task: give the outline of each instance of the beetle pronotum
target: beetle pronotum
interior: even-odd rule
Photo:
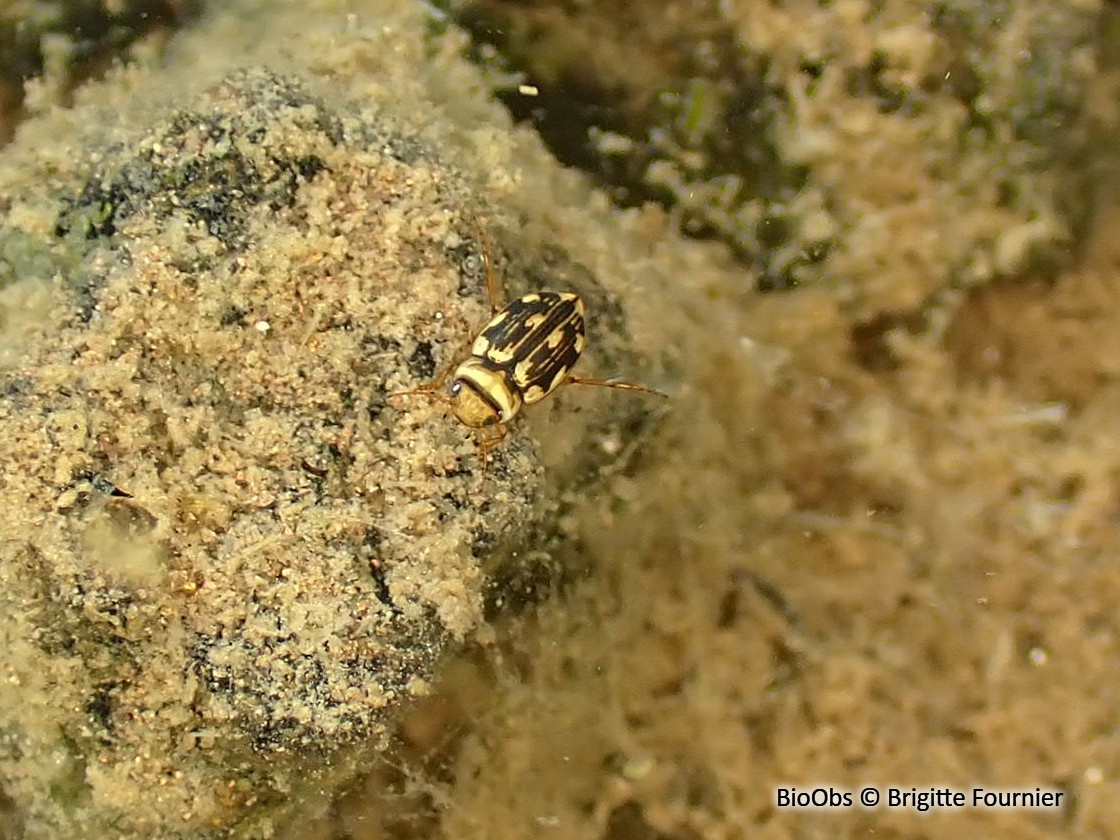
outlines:
[[[506,437],[508,425],[524,406],[539,402],[566,383],[645,392],[665,396],[663,392],[647,386],[623,381],[586,378],[573,375],[572,370],[586,346],[585,309],[582,299],[573,292],[540,291],[523,295],[502,308],[490,259],[487,238],[480,227],[492,317],[471,343],[470,356],[445,370],[435,381],[414,389],[392,393],[390,398],[420,393],[439,396],[449,402],[452,412],[461,423],[475,430],[497,428],[497,435],[480,439],[484,463],[490,450]],[[450,376],[450,386],[444,391],[444,385]]]

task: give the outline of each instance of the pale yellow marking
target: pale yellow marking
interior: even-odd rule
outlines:
[[[522,384],[530,381],[530,375],[532,371],[532,364],[528,361],[523,361],[515,365],[513,371],[513,378],[515,383]]]
[[[507,349],[503,349],[498,347],[492,347],[483,353],[477,353],[474,355],[484,356],[497,365],[503,365],[513,360],[514,356],[513,352]]]
[[[532,404],[544,398],[548,394],[538,386],[534,385],[524,391],[523,397],[525,404]]]
[[[560,346],[564,339],[564,334],[563,330],[557,330],[550,334],[545,343],[546,347],[553,350]]]
[[[584,334],[577,334],[575,337],[574,344],[577,355],[581,355],[586,345],[586,340]]]
[[[548,393],[550,393],[558,387],[568,375],[570,369],[566,367],[562,367],[554,377],[548,389]]]
[[[490,341],[483,335],[479,335],[475,340],[471,348],[471,354],[475,356],[485,356],[490,348]]]

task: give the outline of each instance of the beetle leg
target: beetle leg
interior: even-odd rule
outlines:
[[[612,388],[623,390],[630,390],[650,393],[665,397],[670,396],[662,391],[645,385],[610,379],[605,380],[579,377],[575,376],[569,376],[565,383]]]
[[[489,465],[491,451],[499,445],[506,437],[508,433],[508,427],[504,424],[498,424],[495,429],[496,433],[490,436],[486,436],[483,430],[479,430],[476,440],[481,453],[484,475],[487,470]]]
[[[501,295],[498,289],[496,277],[492,269],[488,236],[481,222],[475,217],[482,246],[487,282],[487,290],[490,303],[492,316],[498,313],[502,308]]]
[[[417,394],[433,394],[440,395],[448,378],[458,365],[460,359],[453,355],[452,361],[445,366],[434,380],[410,389],[391,392],[386,395],[386,399]]]

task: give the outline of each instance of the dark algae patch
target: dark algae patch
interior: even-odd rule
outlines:
[[[325,168],[325,161],[312,150],[300,153],[277,138],[276,131],[296,131],[336,149],[343,131],[337,118],[295,83],[277,80],[276,86],[258,98],[232,97],[228,110],[180,111],[167,127],[167,132],[157,141],[137,150],[137,154],[118,157],[119,168],[100,171],[87,180],[78,196],[65,201],[55,231],[60,236],[76,233],[92,238],[113,236],[131,215],[149,215],[163,221],[173,215],[188,223],[203,226],[208,234],[230,250],[246,246],[250,216],[255,209],[278,213],[294,207],[299,187]]]

